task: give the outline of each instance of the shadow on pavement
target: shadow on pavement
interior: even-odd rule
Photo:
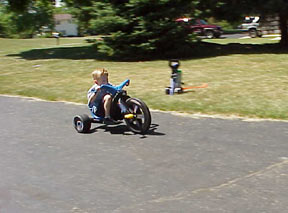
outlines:
[[[104,129],[106,133],[107,132],[110,132],[110,134],[130,135],[136,135],[128,129],[126,125],[122,124],[121,125],[111,126],[104,125],[100,124],[102,125],[92,128],[88,134],[91,134],[97,132],[98,129]],[[138,135],[141,135],[141,138],[145,138],[150,135],[159,136],[163,136],[166,134],[158,132],[157,131],[157,127],[160,125],[156,124],[151,124],[150,128],[146,134],[142,135],[140,134]]]

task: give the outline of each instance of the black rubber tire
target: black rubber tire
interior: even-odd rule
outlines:
[[[178,90],[177,88],[177,93],[180,94],[182,94],[184,92],[183,89],[184,88],[179,88]]]
[[[73,120],[73,123],[74,127],[78,133],[88,133],[90,131],[91,125],[91,120],[88,115],[84,114],[82,115],[76,115]]]
[[[250,29],[249,32],[249,36],[252,38],[256,38],[258,34],[256,29]]]
[[[221,33],[214,33],[214,38],[220,38],[221,37]]]
[[[165,94],[169,95],[170,93],[170,87],[166,88],[165,89]]]
[[[212,30],[209,30],[205,31],[205,34],[206,38],[210,39],[214,38],[214,32]]]
[[[151,115],[149,109],[145,103],[141,100],[136,98],[130,98],[126,100],[126,103],[128,107],[129,112],[133,114],[135,118],[131,119],[124,119],[128,128],[129,129],[133,132],[139,134],[145,134],[149,130],[151,123]]]

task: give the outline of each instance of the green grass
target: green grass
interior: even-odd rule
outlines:
[[[251,39],[225,39],[207,40],[202,48],[195,49],[194,58],[182,60],[181,67],[183,75],[184,86],[197,85],[208,82],[208,88],[202,89],[196,89],[180,95],[169,96],[165,95],[165,87],[169,85],[169,79],[171,71],[166,60],[127,62],[105,61],[97,59],[90,44],[86,43],[84,38],[62,38],[58,47],[54,39],[29,39],[25,40],[9,39],[0,39],[0,93],[5,94],[29,96],[56,101],[62,100],[86,103],[86,93],[92,84],[91,71],[98,67],[106,67],[109,71],[110,83],[118,84],[127,78],[131,78],[131,85],[126,89],[131,96],[143,99],[151,109],[155,109],[193,113],[232,115],[263,118],[288,119],[288,56],[287,51],[278,50],[273,43],[278,42],[267,38]]]

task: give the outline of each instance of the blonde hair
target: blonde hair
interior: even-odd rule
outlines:
[[[92,77],[93,79],[98,81],[101,77],[101,76],[106,75],[108,78],[108,71],[104,68],[99,68],[101,69],[97,69],[92,72]]]

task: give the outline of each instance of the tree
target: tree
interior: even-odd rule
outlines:
[[[281,39],[280,44],[283,46],[288,46],[288,31],[287,27],[288,21],[288,0],[265,0],[267,1],[259,0],[207,0],[203,1],[198,1],[197,8],[202,11],[206,11],[211,16],[217,17],[221,19],[230,20],[236,20],[240,17],[244,15],[251,14],[258,14],[262,16],[272,15],[276,15],[280,18],[279,27],[281,31]]]
[[[288,22],[288,1],[286,0],[269,0],[265,1],[265,4],[261,3],[263,2],[258,0],[252,3],[259,5],[259,7],[258,11],[263,15],[278,15],[280,20],[279,23],[279,27],[281,31],[281,39],[280,44],[283,46],[288,47],[288,30],[287,26]]]
[[[103,43],[98,45],[100,51],[107,51],[113,55],[121,53],[126,50],[135,51],[141,51],[145,54],[159,52],[165,52],[173,50],[177,46],[181,48],[191,42],[190,37],[184,34],[184,30],[179,28],[174,22],[175,18],[186,14],[190,14],[194,17],[199,16],[205,17],[212,16],[228,20],[236,20],[246,14],[256,13],[262,15],[278,15],[280,19],[281,39],[280,44],[284,46],[288,46],[288,31],[287,27],[288,17],[288,0],[267,0],[263,2],[263,0],[193,0],[189,1],[185,0],[84,0],[64,0],[68,6],[75,8],[74,11],[79,21],[80,27],[83,32],[87,30],[94,31],[98,33],[106,33],[110,32],[111,37],[104,39]],[[14,11],[25,11],[34,0],[8,0],[10,8]],[[54,2],[54,0],[36,0],[36,2],[40,1],[45,2]]]
[[[256,13],[263,16],[268,15],[278,15],[280,18],[281,39],[280,44],[284,46],[288,46],[287,20],[288,12],[288,0],[268,0],[264,2],[259,0],[201,0],[183,1],[179,0],[175,1],[169,0],[115,0],[109,1],[107,0],[97,1],[65,0],[79,9],[82,19],[86,18],[86,22],[85,28],[96,33],[111,33],[111,37],[106,38],[102,43],[98,43],[98,51],[105,52],[111,55],[120,55],[125,52],[128,53],[149,54],[157,52],[160,53],[166,53],[172,50],[176,53],[175,49],[182,49],[184,52],[176,54],[182,54],[189,48],[182,48],[189,46],[190,41],[188,36],[185,36],[182,30],[177,27],[173,21],[176,18],[188,14],[194,17],[201,17],[206,18],[211,16],[225,20],[231,21],[240,20],[245,15]]]
[[[54,22],[53,17],[53,6],[51,1],[45,0],[27,1],[29,0],[9,0],[9,5],[2,4],[4,8],[2,11],[3,15],[1,18],[2,27],[4,25],[2,34],[4,34],[9,37],[15,37],[28,38],[33,36],[36,32],[40,30],[42,26],[47,26],[53,29]]]
[[[8,0],[9,4],[9,8],[11,11],[18,12],[22,12],[26,10],[28,6],[31,1],[32,0]]]
[[[279,27],[281,31],[281,37],[280,44],[283,46],[288,47],[288,27],[287,29],[288,21],[288,1],[286,0],[266,0],[264,4],[263,1],[257,0],[251,0],[249,1],[250,7],[250,9],[249,7],[250,12],[258,13],[263,16],[271,15],[278,16],[280,20],[279,23]],[[244,0],[241,4],[246,3]],[[245,7],[245,4],[242,6]]]
[[[11,11],[18,12],[22,13],[23,12],[27,10],[28,8],[29,10],[29,5],[33,4],[33,2],[38,1],[39,3],[39,0],[8,0],[9,8]],[[41,0],[42,3],[48,5],[48,4],[52,5],[50,4],[55,4],[55,0]]]
[[[67,0],[68,5],[73,6],[77,9],[81,20],[86,18],[86,29],[98,34],[110,34],[104,38],[102,42],[97,42],[96,45],[98,52],[104,54],[114,57],[129,58],[133,56],[143,56],[148,57],[153,55],[172,56],[187,54],[187,50],[192,42],[191,36],[186,33],[184,28],[175,23],[175,19],[185,14],[190,12],[193,7],[193,2],[185,0],[120,0],[106,1],[108,0],[96,1],[91,0],[85,2],[77,0]]]

